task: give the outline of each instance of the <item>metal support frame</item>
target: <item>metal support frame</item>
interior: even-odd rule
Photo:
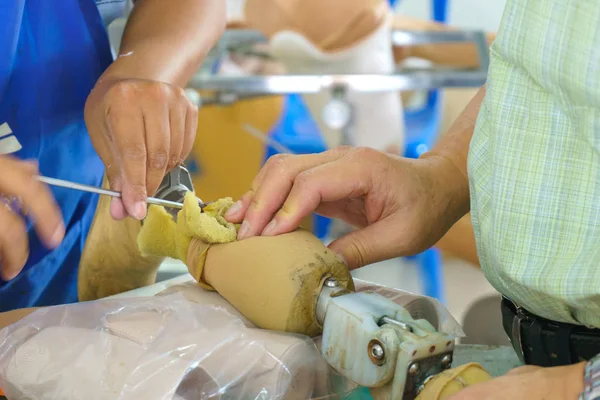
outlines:
[[[188,87],[199,90],[215,92],[214,96],[201,99],[203,105],[228,104],[243,99],[266,95],[303,94],[317,93],[323,90],[337,90],[341,88],[358,92],[377,92],[421,90],[450,87],[479,87],[485,83],[489,64],[489,53],[485,32],[475,31],[421,32],[393,30],[392,35],[393,45],[408,46],[437,43],[476,43],[481,66],[475,69],[435,68],[402,69],[392,74],[299,75],[284,75],[229,77],[214,76],[205,69],[192,78]],[[251,30],[227,30],[213,51],[212,57],[219,57],[225,53],[267,41],[259,32]]]

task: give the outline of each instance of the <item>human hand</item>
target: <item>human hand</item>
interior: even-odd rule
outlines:
[[[89,96],[85,108],[85,120],[94,146],[105,165],[111,189],[122,192],[122,199],[113,199],[111,206],[111,214],[116,220],[131,216],[139,220],[145,217],[147,209],[146,197],[154,195],[167,172],[185,159],[191,150],[197,129],[198,108],[187,99],[183,89],[164,83],[154,81],[134,79],[100,79]]]
[[[453,172],[452,164],[441,157],[433,156],[417,160],[406,159],[367,148],[340,147],[323,153],[297,156],[281,155],[271,157],[255,179],[249,191],[231,208],[225,217],[231,222],[242,223],[238,237],[242,239],[258,235],[276,235],[289,232],[297,228],[303,218],[315,212],[328,217],[339,218],[360,229],[333,242],[329,247],[343,257],[350,268],[355,268],[384,259],[417,253],[433,245],[466,210],[456,206],[456,194],[462,190],[468,208],[468,187],[461,174]]]
[[[28,239],[26,223],[15,208],[20,207],[33,220],[37,234],[44,244],[50,248],[55,248],[61,243],[64,236],[65,230],[60,210],[48,188],[36,179],[38,172],[37,163],[21,161],[9,156],[0,156],[0,220],[0,277],[5,281],[10,280],[17,276],[24,266],[29,254]]]
[[[584,373],[585,363],[580,363],[575,365],[563,367],[544,368],[533,366],[525,366],[514,369],[505,375],[486,382],[467,387],[448,399],[451,400],[528,400],[559,400],[571,399],[576,400],[584,387]]]

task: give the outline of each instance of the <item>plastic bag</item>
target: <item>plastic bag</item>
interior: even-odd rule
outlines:
[[[176,279],[176,284],[161,292],[155,297],[131,298],[124,296],[113,299],[40,309],[14,324],[0,331],[0,386],[10,399],[84,399],[88,400],[121,399],[323,399],[340,398],[354,390],[356,386],[329,367],[319,353],[320,339],[258,329],[217,293],[204,290],[189,275],[189,280]],[[355,279],[356,291],[373,291],[407,308],[414,318],[425,318],[439,330],[456,337],[464,336],[460,327],[444,306],[434,299]]]
[[[198,304],[186,300],[181,293],[154,297],[105,300],[39,309],[16,323],[0,330],[0,385],[9,399],[84,399],[88,400],[171,399],[288,399],[337,398],[353,389],[354,385],[338,375],[327,365],[310,338],[250,328],[243,320],[220,305]]]

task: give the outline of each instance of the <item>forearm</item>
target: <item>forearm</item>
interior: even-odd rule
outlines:
[[[100,196],[93,223],[88,234],[79,267],[78,284],[79,301],[85,301],[94,300],[152,284],[156,278],[156,274],[162,258],[142,256],[137,245],[137,236],[141,228],[141,222],[130,218],[119,221],[113,219],[110,214],[110,206],[111,198],[107,196]],[[102,186],[108,188],[106,179]]]
[[[468,212],[470,207],[469,189],[467,167],[467,161],[470,143],[473,135],[477,118],[485,93],[485,86],[483,86],[469,103],[448,131],[431,151],[422,155],[422,159],[433,158],[443,160],[438,167],[440,190],[444,191],[444,196],[449,203],[447,207],[449,213],[453,214],[454,223]]]
[[[205,0],[138,0],[125,28],[118,57],[103,75],[103,79],[119,79],[134,78],[158,81],[183,87],[195,73],[207,54],[223,33],[226,22],[225,1]]]

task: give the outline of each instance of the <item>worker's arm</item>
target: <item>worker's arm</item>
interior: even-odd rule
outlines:
[[[122,192],[122,199],[114,200],[111,212],[114,218],[119,219],[129,216],[141,220],[146,212],[145,198],[154,194],[166,172],[186,158],[193,144],[197,127],[198,109],[186,98],[183,88],[199,67],[204,58],[223,32],[226,20],[225,2],[212,0],[138,0],[126,26],[118,57],[105,71],[88,97],[85,109],[85,120],[95,148],[105,165],[111,188]]]
[[[415,57],[431,61],[436,64],[466,68],[475,68],[479,66],[479,55],[475,43],[437,43],[433,44],[425,44],[414,46],[394,46],[394,54],[396,62],[398,62],[409,57]],[[456,30],[457,28],[446,24],[399,15],[394,15],[393,25],[393,29],[400,30],[423,32],[426,31],[435,31],[439,32]],[[488,45],[495,39],[496,33],[486,33]]]
[[[454,195],[452,199],[453,207],[451,207],[452,212],[456,213],[456,218],[453,223],[456,222],[469,211],[470,203],[467,167],[467,161],[470,143],[473,135],[478,114],[485,95],[485,86],[483,86],[468,104],[465,109],[452,125],[450,129],[436,145],[431,151],[421,156],[422,159],[431,158],[442,158],[450,162],[447,164],[453,166],[455,173],[457,179],[454,180]]]
[[[163,82],[182,87],[189,81],[209,51],[220,37],[225,28],[226,20],[225,2],[210,0],[137,0],[126,26],[117,59],[104,73],[103,78],[110,79],[136,78]]]
[[[444,138],[434,149],[416,161],[365,148],[337,148],[320,154],[272,157],[257,175],[250,188],[225,216],[230,222],[241,223],[237,238],[243,240],[257,235],[268,236],[284,234],[297,228],[302,218],[315,212],[328,217],[339,218],[359,229],[333,242],[329,248],[342,256],[351,269],[382,260],[419,253],[432,246],[463,216],[469,211],[469,188],[467,176],[467,154],[485,89],[483,87],[472,100]]]

